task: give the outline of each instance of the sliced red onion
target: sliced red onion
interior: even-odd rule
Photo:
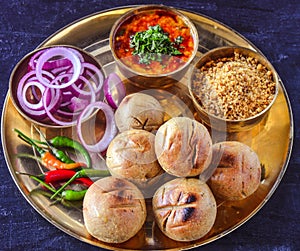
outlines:
[[[71,100],[70,104],[68,106],[69,110],[74,111],[72,112],[81,111],[89,104],[89,101],[88,100],[75,97],[72,97]]]
[[[57,112],[57,115],[66,119],[70,120],[76,117],[77,118],[79,116],[80,112],[75,113],[70,111],[68,111],[61,109],[59,109],[55,112]]]
[[[123,99],[126,95],[126,90],[124,85],[122,81],[119,76],[115,73],[111,73],[105,80],[103,89],[105,97],[108,103],[113,109],[117,109],[117,108]]]
[[[62,102],[61,107],[65,107],[69,105],[71,103],[70,101],[73,96],[74,98],[74,94],[70,92],[66,91],[68,92],[62,92]]]
[[[32,118],[40,121],[46,118],[48,114],[47,115],[47,110],[44,108],[47,107],[48,111],[51,112],[52,112],[58,108],[60,104],[60,97],[59,93],[58,95],[54,93],[58,89],[49,89],[49,91],[47,91],[47,88],[43,91],[42,102],[44,109],[40,110],[32,109],[30,107],[26,106],[23,99],[20,99],[19,101],[20,105],[25,113],[29,115]],[[49,92],[50,90],[50,94]]]
[[[74,48],[59,46],[40,50],[31,57],[28,66],[29,72],[22,77],[17,88],[17,96],[21,109],[32,118],[41,122],[47,117],[53,122],[58,125],[67,126],[75,125],[77,118],[85,107],[90,103],[95,103],[101,93],[104,81],[104,77],[100,69],[93,64],[85,62],[84,56]],[[84,116],[90,116],[87,112]]]
[[[63,125],[60,120],[56,119],[52,114],[52,112],[55,113],[58,107],[55,105],[58,104],[61,100],[61,93],[60,89],[55,89],[47,87],[42,98],[44,109],[46,113],[50,120],[57,124],[62,125]],[[52,91],[51,96],[50,104],[47,104],[47,98],[46,100],[49,90],[51,93]]]
[[[28,80],[31,80],[35,78],[35,71],[33,70],[31,71],[30,71],[23,76],[20,80],[17,88],[17,98],[19,102],[19,103],[23,101],[22,98],[22,89],[23,89],[25,85]]]
[[[93,76],[92,80],[93,79],[94,80],[96,96],[97,94],[97,97],[102,88],[104,80],[104,77],[102,73],[99,68],[94,65],[90,63],[84,62],[82,65],[82,66],[90,78]],[[96,78],[96,82],[95,80]]]
[[[39,120],[44,119],[47,115],[45,111],[40,109],[38,110],[29,102],[27,102],[27,98],[24,99],[23,94],[23,90],[25,86],[26,88],[26,83],[27,83],[34,80],[32,79],[36,79],[35,76],[35,71],[34,70],[30,71],[22,77],[19,83],[17,91],[17,98],[21,108],[24,112],[32,118]],[[50,73],[43,71],[43,74],[48,77],[44,79],[49,79],[55,77]],[[45,102],[48,102],[49,98],[47,95],[45,98]],[[42,95],[44,95],[44,89],[43,91],[41,87]]]
[[[60,89],[72,85],[79,77],[81,73],[81,63],[79,58],[73,51],[68,49],[69,48],[61,47],[54,47],[48,50],[47,50],[38,58],[36,66],[36,75],[38,79],[41,83],[47,87]],[[42,75],[42,70],[45,63],[49,61],[49,60],[54,57],[58,57],[60,56],[67,59],[72,63],[73,67],[73,75],[71,79],[67,82],[59,85],[53,85],[53,83],[48,83]]]
[[[96,96],[96,91],[94,87],[88,79],[83,76],[80,76],[79,79],[80,80],[82,81],[78,86],[74,84],[69,87],[68,88],[69,91],[73,93],[73,95],[77,97],[79,96],[82,98],[90,98],[92,94],[95,94]],[[89,88],[90,91],[89,91],[85,88],[84,87],[88,85],[90,85]]]
[[[33,110],[26,106],[23,100],[21,100],[19,101],[21,109],[28,115],[33,119],[40,120],[38,121],[42,120],[47,117],[46,111],[44,110]]]
[[[57,68],[52,69],[51,72],[56,76],[60,74],[68,73],[69,71],[72,67],[71,63],[70,65],[66,66],[64,66]]]
[[[33,80],[35,77],[35,72],[36,71],[32,70],[28,72],[20,79],[18,86],[18,88],[22,88],[27,80],[30,80],[28,79]]]
[[[42,53],[44,53],[45,50],[41,50],[37,52],[30,58],[29,64],[28,62],[29,70],[34,70],[36,67],[36,62],[39,57]]]
[[[72,65],[72,64],[68,59],[64,58],[58,58],[60,59],[56,59],[45,62],[42,69],[44,70],[48,70],[55,74],[56,73],[59,71],[66,70],[73,66]],[[36,69],[37,62],[39,57],[46,51],[52,49],[45,49],[37,52],[32,56],[28,64],[30,70],[32,70]],[[80,62],[83,58],[82,56],[78,51],[77,55],[80,59]],[[76,50],[72,49],[72,52],[76,53]],[[70,49],[72,48],[67,48]]]
[[[39,100],[41,99],[39,94],[38,94],[36,89],[35,86],[32,86],[31,88],[31,92],[35,99],[35,100]],[[38,82],[37,78],[35,77],[33,77],[29,79],[28,78],[27,82],[34,81]]]
[[[63,73],[59,75],[58,75],[50,82],[48,86],[45,87],[60,89],[63,90],[69,90],[68,88],[73,85],[69,85],[65,87],[62,87],[64,82],[67,81],[69,82],[71,79],[73,75],[70,73]],[[59,86],[59,88],[55,87],[58,86]]]
[[[27,92],[28,88],[31,88],[31,91],[36,89],[36,88],[40,90],[41,95],[41,97],[44,92],[45,91],[45,87],[40,83],[36,81],[28,81],[24,86],[22,90],[22,94],[21,96],[24,102],[25,106],[26,106],[32,110],[41,110],[44,108],[43,105],[42,100],[40,97],[39,101],[37,96],[36,91],[34,93],[31,94],[34,96],[36,103],[29,102],[27,98]]]
[[[117,128],[115,122],[114,116],[114,112],[110,106],[103,102],[99,101],[98,102],[92,103],[87,106],[82,112],[78,118],[77,123],[77,134],[81,142],[86,149],[91,152],[95,152],[100,153],[106,150],[108,146],[117,133]],[[86,117],[87,119],[87,114],[91,114],[95,109],[102,110],[105,116],[106,120],[106,128],[103,136],[95,145],[87,144],[85,141],[82,134],[82,124]]]
[[[52,112],[50,108],[46,105],[45,104],[46,98],[45,100],[45,95],[43,97],[43,102],[45,110],[50,120],[55,123],[59,125],[66,126],[73,126],[75,123],[77,119],[77,115],[80,113],[76,114],[74,110],[70,113],[72,114],[71,121],[66,121],[66,118],[64,117],[55,116]],[[90,98],[89,103],[94,103],[96,100],[95,92],[93,92],[93,88],[91,84],[87,82],[87,86],[91,89],[91,94]],[[59,96],[62,100],[61,90],[59,89],[48,88],[44,91],[46,95],[48,90],[59,90]],[[62,111],[58,114],[63,114],[63,111]],[[91,114],[87,114],[88,117]],[[57,110],[54,111],[57,113]],[[64,113],[67,114],[67,112]],[[70,118],[69,115],[68,117]],[[58,93],[57,91],[56,93]],[[58,117],[60,118],[57,118]]]
[[[76,54],[78,57],[80,61],[81,62],[83,62],[81,63],[85,62],[83,55],[78,51],[73,48],[68,48],[68,50],[69,50]]]

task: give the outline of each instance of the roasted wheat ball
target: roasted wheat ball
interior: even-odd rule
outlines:
[[[159,162],[162,168],[169,174],[179,177],[192,177],[200,174],[205,170],[206,170],[210,163],[212,155],[212,140],[207,128],[197,121],[186,117],[174,117],[163,124],[156,133],[155,142],[155,151]]]
[[[134,184],[126,180],[116,178],[111,176],[99,180],[90,186],[84,198],[83,205],[83,211],[84,223],[87,230],[92,236],[104,242],[111,243],[121,243],[128,240],[139,232],[145,222],[146,216],[146,205],[142,194]]]
[[[160,187],[153,196],[153,209],[156,223],[162,232],[171,239],[178,241],[192,241],[201,238],[209,232],[215,222],[217,210],[215,198],[207,184],[195,178],[177,178],[168,182]]]
[[[258,156],[250,147],[243,143],[235,141],[228,141],[222,142],[213,145],[213,159],[212,164],[217,166],[208,183],[215,195],[220,198],[226,200],[240,200],[246,198],[255,192],[259,186],[261,177],[261,168]]]
[[[154,145],[155,139],[155,135],[147,131],[143,130],[136,130],[134,129],[132,130],[125,131],[117,135],[111,142],[107,150],[106,159],[106,163],[109,170],[112,175],[120,178],[124,178],[128,179],[133,182],[140,187],[144,187],[156,181],[156,177],[163,173],[163,171],[157,160],[155,153]]]
[[[115,113],[115,118],[116,124],[120,132],[132,129],[141,129],[146,130],[151,132],[157,130],[164,120],[164,111],[158,100],[150,95],[142,93],[134,93],[129,95],[128,95],[123,99]]]

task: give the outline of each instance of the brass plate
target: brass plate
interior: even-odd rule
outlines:
[[[288,164],[293,142],[293,123],[291,107],[283,84],[280,80],[280,88],[278,97],[267,118],[248,132],[220,134],[212,131],[212,137],[214,141],[225,139],[241,141],[252,147],[258,154],[266,169],[266,177],[261,183],[260,187],[253,195],[246,199],[238,202],[226,202],[218,201],[218,213],[214,227],[205,237],[193,242],[176,242],[164,236],[153,222],[150,208],[144,228],[134,237],[125,243],[112,245],[101,242],[91,237],[84,228],[82,216],[82,212],[75,210],[70,210],[58,205],[50,206],[50,202],[45,197],[30,196],[29,192],[36,187],[36,183],[25,176],[17,175],[16,171],[28,171],[28,167],[33,163],[22,162],[14,157],[17,153],[25,149],[12,129],[17,128],[30,135],[34,136],[35,130],[31,124],[20,116],[12,104],[8,93],[3,109],[2,118],[2,139],[5,156],[8,168],[18,188],[34,209],[55,226],[75,238],[93,245],[113,250],[181,250],[199,246],[212,242],[236,229],[252,217],[268,200],[280,182]],[[84,49],[96,56],[107,74],[112,71],[117,71],[110,51],[108,38],[110,30],[114,22],[123,14],[132,7],[113,9],[97,13],[79,20],[58,31],[39,46],[63,44],[73,45]],[[180,10],[194,22],[198,30],[200,39],[199,50],[196,61],[203,52],[217,47],[231,45],[239,45],[257,50],[256,47],[232,29],[206,16],[184,10]],[[184,78],[179,85],[162,91],[175,94],[181,100],[187,104],[193,112],[193,108],[185,90],[187,78]],[[41,128],[48,138],[57,134],[74,135],[71,129],[52,130]],[[182,113],[168,104],[171,114]],[[127,84],[128,93],[140,90]],[[151,199],[148,199],[148,207],[151,203]],[[160,90],[157,90],[157,95],[160,96]]]

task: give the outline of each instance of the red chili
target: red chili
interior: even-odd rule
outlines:
[[[31,177],[35,177],[44,182],[47,184],[53,183],[54,184],[60,182],[66,181],[72,178],[76,173],[74,170],[62,169],[58,169],[56,170],[52,170],[47,172],[43,174],[37,175],[33,175],[25,173],[20,173],[18,174],[27,175]],[[73,183],[78,183],[83,185],[87,187],[89,187],[95,182],[88,177],[81,177],[76,179],[75,179]]]
[[[47,183],[51,183],[60,181],[64,181],[70,179],[76,172],[74,170],[70,170],[58,169],[59,170],[54,170],[46,172],[43,176],[45,177],[40,177]]]
[[[87,187],[89,187],[95,182],[90,179],[91,178],[85,177],[81,177],[83,178],[78,178],[73,182],[81,184]]]
[[[55,170],[49,171],[43,175],[43,177],[40,175],[39,177],[47,183],[52,183],[69,180],[69,179],[73,177],[76,172],[74,170],[62,169],[59,169]],[[94,182],[88,177],[80,177],[82,178],[77,178],[74,182],[74,183],[78,183],[83,185],[87,187],[91,186]]]

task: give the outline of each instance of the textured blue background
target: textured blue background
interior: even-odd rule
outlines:
[[[235,231],[217,241],[199,248],[199,250],[270,251],[281,251],[300,250],[300,166],[299,143],[300,95],[298,89],[300,82],[300,4],[299,0],[272,1],[268,0],[225,1],[219,0],[206,1],[202,0],[174,1],[169,0],[157,2],[153,1],[115,0],[72,0],[66,1],[40,0],[26,1],[0,1],[0,59],[1,113],[8,86],[8,81],[10,73],[15,64],[26,54],[37,47],[43,40],[53,33],[71,22],[90,14],[113,7],[136,4],[160,3],[195,11],[209,16],[222,22],[236,30],[255,44],[267,57],[277,70],[285,85],[293,108],[295,124],[295,135],[294,148],[288,169],[280,185],[269,201],[251,220]],[[15,185],[8,171],[4,158],[2,147],[0,150],[0,250],[99,250],[98,248],[82,242],[64,233],[49,223],[32,208],[23,197]]]

